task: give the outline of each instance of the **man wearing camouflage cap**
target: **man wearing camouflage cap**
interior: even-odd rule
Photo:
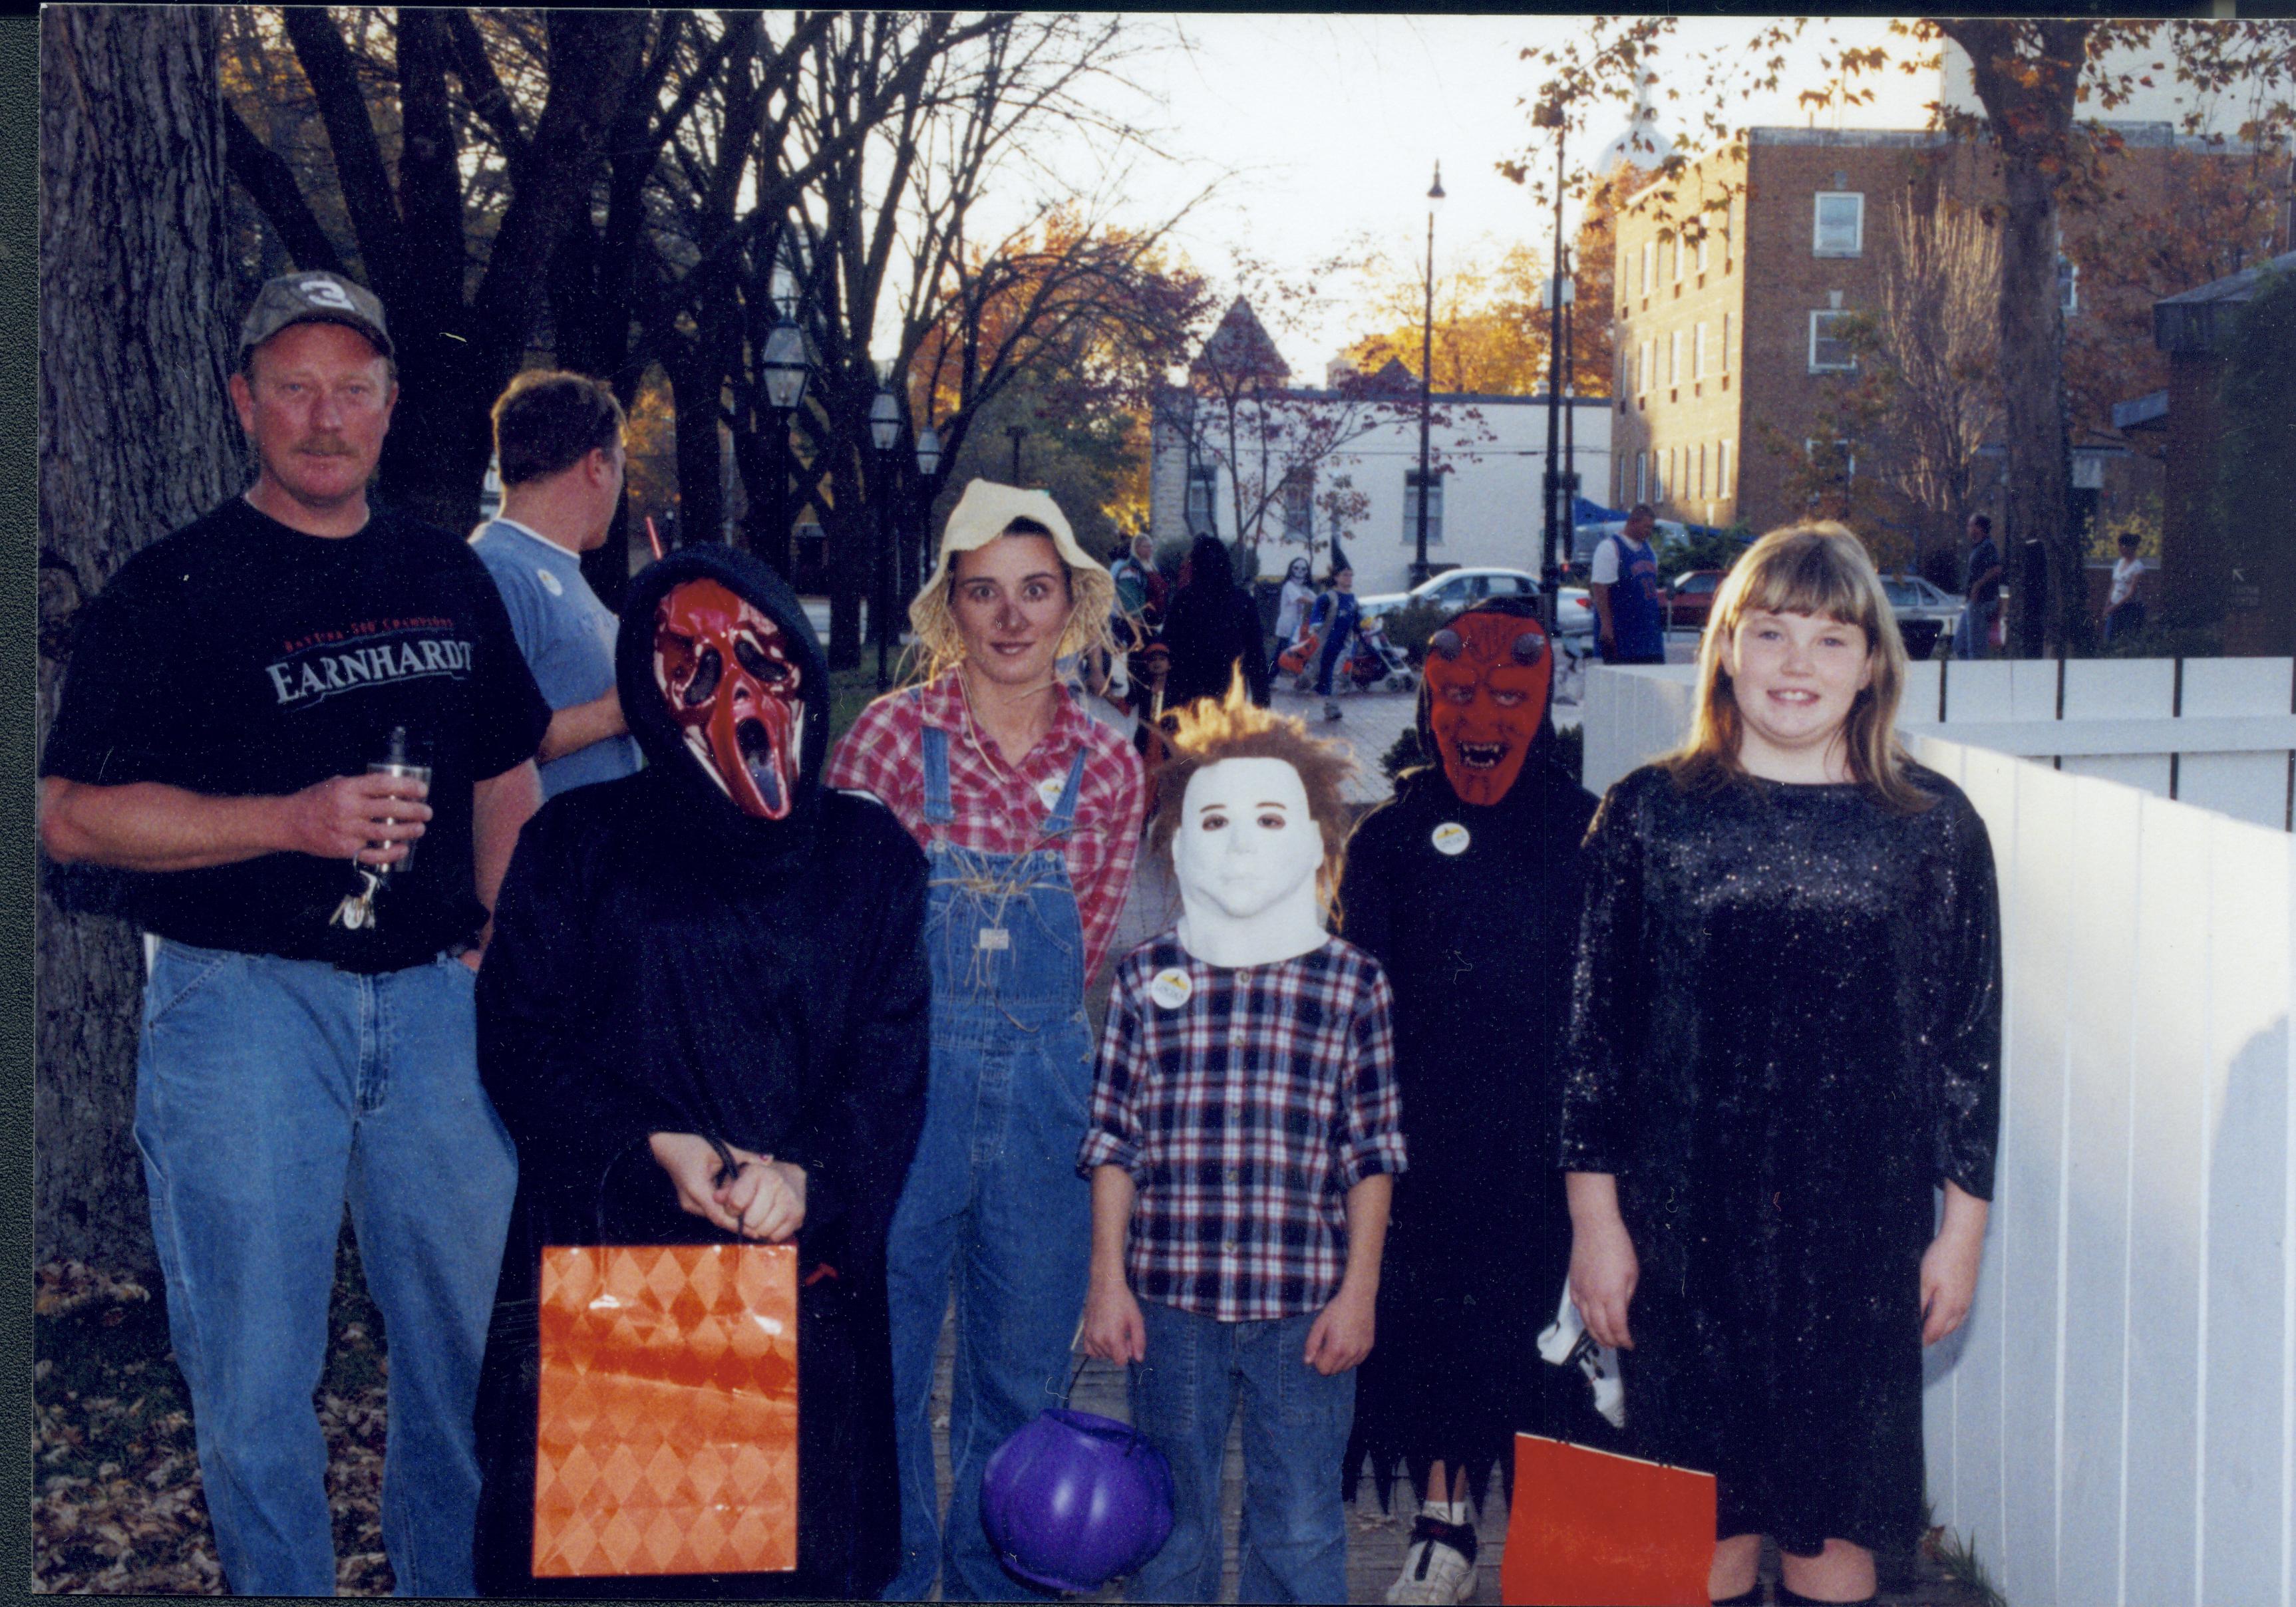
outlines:
[[[398,391],[384,308],[367,290],[333,274],[306,271],[267,283],[245,321],[229,394],[258,467],[247,492],[133,556],[78,620],[61,709],[42,758],[41,838],[52,857],[123,870],[129,912],[148,934],[135,1122],[176,1357],[191,1389],[204,1490],[230,1587],[246,1595],[332,1595],[336,1581],[324,1441],[311,1403],[324,1365],[335,1246],[346,1205],[386,1328],[390,1365],[382,1529],[399,1592],[440,1595],[472,1593],[472,1528],[479,1484],[470,1418],[513,1184],[512,1151],[476,1078],[472,983],[496,890],[538,791],[532,758],[548,719],[488,572],[462,540],[367,501]]]

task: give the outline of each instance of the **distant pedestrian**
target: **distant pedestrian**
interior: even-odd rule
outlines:
[[[1216,537],[1198,537],[1169,605],[1162,638],[1171,655],[1164,689],[1164,707],[1177,709],[1200,698],[1221,699],[1233,676],[1242,673],[1251,702],[1265,707],[1269,700],[1268,666],[1257,611],[1249,595],[1235,583],[1228,550]]]
[[[2144,577],[2147,568],[2137,553],[2139,538],[2133,533],[2124,533],[2118,540],[2120,557],[2112,568],[2111,589],[2103,621],[2103,639],[2106,643],[2142,629],[2146,617]]]
[[[1310,578],[1309,560],[1304,555],[1292,560],[1279,594],[1278,607],[1274,627],[1274,643],[1270,648],[1271,656],[1289,645],[1297,635],[1316,594]]]
[[[1977,660],[1989,656],[1994,627],[1998,615],[2002,562],[1999,551],[1991,537],[1992,521],[1982,512],[1971,515],[1965,526],[1970,546],[1964,570],[1964,606],[1955,632],[1953,653],[1956,660]]]
[[[1596,612],[1598,638],[1604,663],[1614,665],[1665,663],[1664,612],[1659,592],[1655,555],[1652,539],[1656,523],[1654,512],[1648,504],[1637,504],[1630,512],[1622,532],[1604,537],[1596,546],[1592,562],[1589,588]]]
[[[1131,636],[1144,643],[1160,629],[1169,596],[1170,586],[1156,567],[1152,539],[1144,532],[1116,550],[1110,572],[1116,587],[1118,609],[1133,627]]]

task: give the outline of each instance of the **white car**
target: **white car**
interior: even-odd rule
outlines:
[[[1479,567],[1455,569],[1432,577],[1407,592],[1364,595],[1358,600],[1361,611],[1366,616],[1398,610],[1415,602],[1431,602],[1448,616],[1488,598],[1498,596],[1538,597],[1540,588],[1537,576],[1514,569]],[[1557,628],[1565,635],[1592,632],[1595,621],[1589,596],[1583,587],[1562,586],[1558,593],[1561,615]]]

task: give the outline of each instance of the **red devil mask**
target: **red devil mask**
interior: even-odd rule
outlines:
[[[677,585],[666,594],[655,611],[655,678],[689,749],[739,808],[752,816],[778,820],[789,816],[800,767],[803,720],[802,668],[782,627],[718,581],[701,578]]]
[[[1546,715],[1553,659],[1545,630],[1535,619],[1494,611],[1473,611],[1459,616],[1431,638],[1423,672],[1430,693],[1430,721],[1447,778],[1462,801],[1484,808],[1500,802],[1514,783]]]

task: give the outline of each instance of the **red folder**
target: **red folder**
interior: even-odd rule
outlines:
[[[1716,1539],[1716,1483],[1713,1476],[1521,1433],[1516,1438],[1514,1490],[1501,1574],[1503,1603],[1541,1607],[1705,1607]]]

